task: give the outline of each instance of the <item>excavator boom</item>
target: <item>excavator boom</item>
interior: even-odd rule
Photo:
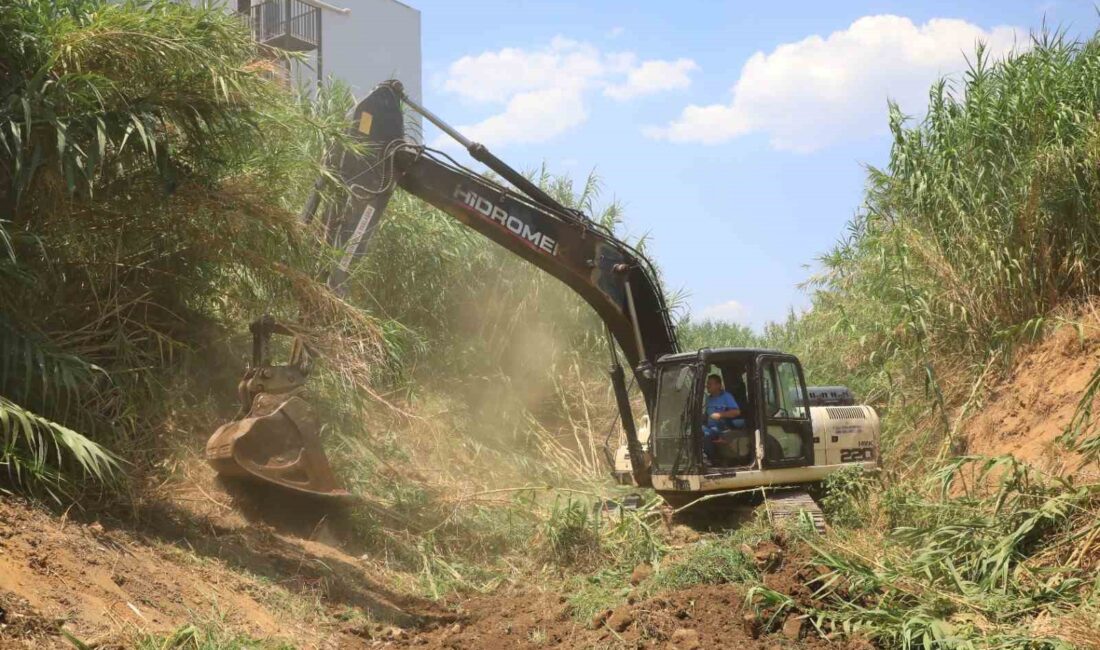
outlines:
[[[342,177],[353,190],[346,204],[330,209],[324,217],[330,242],[346,251],[329,284],[338,289],[347,277],[347,265],[368,251],[369,243],[395,187],[400,186],[565,283],[585,299],[603,319],[633,369],[653,364],[659,356],[679,351],[674,330],[653,266],[641,253],[577,210],[567,208],[477,143],[471,143],[438,118],[405,97],[399,81],[382,83],[356,107],[352,120],[352,133],[363,145],[366,152],[334,154]],[[459,165],[446,154],[405,140],[403,105],[415,108],[454,137],[477,159],[516,186],[514,190]],[[648,401],[652,392],[645,377],[638,378]]]
[[[406,97],[399,82],[391,81],[381,84],[357,106],[352,118],[352,134],[364,149],[358,152],[342,151],[333,155],[333,162],[351,191],[346,203],[332,207],[324,215],[327,238],[345,253],[329,278],[330,287],[341,292],[351,264],[369,251],[369,243],[396,186],[427,202],[566,284],[593,307],[622,351],[648,406],[653,407],[656,394],[653,367],[659,356],[679,351],[676,335],[654,268],[640,252],[614,236],[609,229],[576,210],[566,207],[479,144],[469,141],[439,118]],[[510,188],[464,167],[445,154],[405,139],[403,106],[416,111],[448,133],[474,157],[511,184]],[[623,373],[612,345],[614,359],[611,376],[638,483],[648,484],[647,465],[636,433]],[[308,210],[302,215],[305,221],[313,220],[314,214]]]
[[[343,253],[325,280],[334,292],[344,293],[352,264],[364,255],[397,187],[423,200],[564,283],[591,305],[607,327],[612,361],[610,376],[628,448],[617,457],[627,459],[635,484],[654,487],[670,503],[694,501],[700,494],[761,489],[768,493],[769,512],[778,520],[808,509],[818,529],[824,525],[811,497],[797,486],[817,482],[854,464],[873,470],[878,462],[879,418],[870,407],[848,404],[814,403],[797,358],[774,350],[723,348],[681,352],[656,271],[642,253],[576,209],[566,206],[487,150],[405,96],[399,81],[383,82],[355,108],[349,133],[356,144],[333,152],[328,162],[350,190],[345,200],[329,203],[321,214],[327,241]],[[219,430],[208,444],[207,457],[220,473],[253,477],[304,493],[342,495],[317,439],[318,426],[298,394],[309,368],[296,362],[275,367],[261,357],[242,381],[242,417]],[[500,182],[465,168],[448,155],[405,138],[405,108],[422,114],[504,181]],[[703,444],[703,382],[713,372],[735,392],[740,418]],[[643,448],[635,425],[619,349],[644,397],[652,429],[648,449]],[[316,218],[325,182],[319,181],[301,217],[305,223]],[[293,334],[268,327],[274,333]]]
[[[365,254],[395,188],[401,187],[563,282],[591,305],[606,325],[612,359],[610,376],[627,441],[634,480],[641,485],[650,484],[650,461],[638,438],[623,370],[616,347],[621,349],[650,411],[656,405],[655,365],[660,356],[679,351],[676,336],[654,268],[640,252],[614,236],[608,228],[560,202],[477,143],[470,142],[449,125],[405,96],[400,82],[388,80],[359,103],[352,116],[350,134],[357,145],[335,150],[327,161],[350,190],[344,201],[328,205],[322,215],[326,240],[343,253],[325,281],[333,291],[343,295],[352,264]],[[286,371],[288,367],[273,367],[265,360],[255,359],[243,382],[247,402],[236,420],[218,430],[207,445],[207,460],[222,474],[252,477],[289,488],[317,494],[345,494],[338,487],[317,440],[318,427],[298,393],[300,382],[276,392],[256,379]],[[512,185],[508,187],[461,166],[447,155],[406,139],[404,107],[418,112],[462,145],[471,155]],[[307,224],[316,217],[325,183],[319,180],[300,217]]]

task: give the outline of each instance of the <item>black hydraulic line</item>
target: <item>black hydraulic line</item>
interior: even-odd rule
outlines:
[[[533,199],[542,204],[565,213],[571,214],[576,218],[575,212],[567,208],[521,174],[506,164],[493,154],[483,145],[479,143],[473,143],[467,150],[474,159],[485,164],[488,168],[497,173]]]
[[[436,115],[407,96],[401,83],[395,80],[389,83],[403,102],[463,146],[471,156],[505,179],[531,198],[544,205],[571,215],[576,218],[576,213],[563,205],[520,173],[496,156],[484,145],[471,141]]]
[[[311,223],[320,204],[321,196],[321,192],[324,186],[324,177],[320,176],[315,182],[314,187],[304,206],[299,218],[302,224],[307,224]]]
[[[603,450],[611,469],[615,469],[614,455],[611,451],[608,444],[614,429],[615,420],[622,420],[624,431],[635,431],[633,438],[637,440],[636,428],[632,415],[632,411],[629,411],[629,424],[622,411],[620,405],[618,414],[611,424],[603,442]],[[609,326],[605,321],[604,326],[606,340],[608,344],[610,363],[609,367],[612,374],[617,372],[621,375],[623,371],[616,346],[614,337]],[[631,437],[628,432],[628,439]]]

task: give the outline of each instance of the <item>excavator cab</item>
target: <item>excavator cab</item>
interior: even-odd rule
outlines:
[[[252,362],[237,387],[241,406],[235,419],[219,428],[206,443],[205,458],[220,475],[259,481],[312,496],[335,498],[348,497],[349,493],[340,486],[330,466],[319,439],[320,425],[310,405],[301,395],[313,364],[313,354],[308,345],[287,326],[266,315],[252,323],[250,327],[253,339]],[[269,358],[272,334],[294,337],[287,364],[273,364]]]
[[[814,438],[804,378],[797,357],[772,351],[748,349],[707,350],[664,356],[657,364],[657,396],[650,450],[654,459],[653,473],[671,476],[755,469],[793,468],[814,465]],[[718,451],[714,458],[704,459],[702,435],[706,377],[712,374],[722,377],[725,390],[734,393],[742,414],[743,425],[731,430],[716,447]]]

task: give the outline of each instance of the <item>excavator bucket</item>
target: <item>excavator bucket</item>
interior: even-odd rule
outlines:
[[[256,480],[301,493],[320,497],[337,498],[349,497],[349,493],[341,487],[330,466],[319,439],[320,425],[310,405],[299,395],[310,371],[310,355],[304,343],[296,337],[290,364],[272,366],[266,359],[271,333],[294,335],[286,327],[266,316],[253,323],[253,367],[247,371],[239,386],[242,407],[237,419],[220,427],[207,442],[205,458],[220,475]]]

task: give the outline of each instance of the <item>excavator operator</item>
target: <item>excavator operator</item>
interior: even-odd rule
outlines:
[[[741,410],[735,399],[728,391],[724,390],[722,378],[717,374],[710,374],[707,378],[706,383],[707,397],[705,407],[706,418],[703,426],[704,440],[704,451],[707,461],[713,464],[717,458],[716,444],[725,444],[724,436],[730,429],[744,427],[744,421],[741,417]]]

